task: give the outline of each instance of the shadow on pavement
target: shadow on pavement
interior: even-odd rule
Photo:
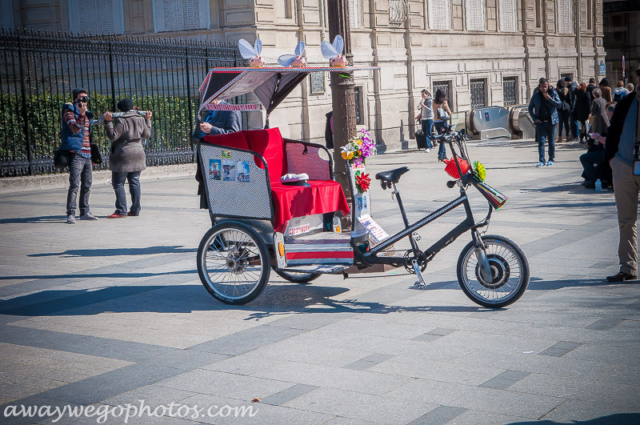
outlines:
[[[197,270],[184,270],[182,271],[178,271],[155,273],[148,272],[128,273],[81,273],[69,274],[47,275],[29,275],[7,276],[0,276],[0,281],[5,280],[29,280],[52,279],[81,279],[94,278],[98,279],[103,278],[131,278],[156,277],[168,275],[191,274],[196,274]]]
[[[25,217],[21,217],[0,219],[0,224],[27,224],[31,223],[50,224],[66,224],[66,216],[62,215],[55,215],[53,216]]]
[[[635,285],[640,284],[640,281],[629,281],[617,283],[607,282],[605,277],[603,274],[602,278],[596,279],[579,279],[581,278],[566,280],[535,280],[531,279],[530,283],[527,290],[552,290],[573,287],[592,287],[601,286],[624,285]]]
[[[152,247],[136,248],[99,249],[89,249],[71,250],[55,253],[39,253],[27,255],[31,257],[66,256],[67,257],[95,257],[118,256],[122,255],[124,256],[139,255],[162,254],[185,253],[197,252],[197,249],[193,248],[185,248],[181,246],[150,246]]]
[[[582,421],[572,421],[571,424],[580,425],[635,425],[640,424],[640,413],[620,413]],[[538,421],[515,422],[510,425],[546,425],[565,424],[568,422],[558,422],[547,420]]]
[[[398,312],[422,312],[426,311],[453,312],[474,312],[487,310],[481,307],[459,306],[390,306],[383,303],[352,300],[334,300],[330,298],[349,291],[349,288],[299,285],[275,285],[269,288],[256,300],[244,306],[225,305],[212,298],[201,285],[156,286],[123,286],[109,287],[97,290],[49,290],[17,297],[4,301],[0,301],[0,315],[23,316],[71,316],[94,315],[107,312],[116,313],[145,312],[174,313],[189,313],[195,311],[234,310],[247,310],[252,312],[246,320],[254,320],[281,314],[304,313],[356,313],[361,312],[383,314]]]

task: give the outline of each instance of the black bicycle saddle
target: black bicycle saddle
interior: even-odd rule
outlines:
[[[376,174],[376,179],[389,183],[398,183],[401,176],[405,173],[409,171],[409,167],[402,167],[397,169],[381,172]]]

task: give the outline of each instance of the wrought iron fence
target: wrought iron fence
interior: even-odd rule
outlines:
[[[155,165],[194,162],[195,154],[190,142],[198,108],[198,87],[210,68],[217,66],[238,66],[242,61],[235,45],[219,43],[204,43],[173,40],[139,39],[108,36],[84,37],[65,34],[3,29],[0,33],[0,177],[54,173],[53,154],[60,144],[61,110],[64,103],[71,101],[72,88],[81,87],[88,90],[90,96],[89,109],[97,116],[108,110],[115,111],[118,100],[125,97],[131,98],[140,110],[149,110],[154,113],[152,135],[145,147],[148,165]],[[100,147],[104,159],[108,158],[109,144],[101,127],[95,127],[94,140]]]

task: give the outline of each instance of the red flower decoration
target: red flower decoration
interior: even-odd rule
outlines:
[[[366,192],[369,188],[371,180],[368,174],[365,174],[360,171],[359,170],[356,174],[356,182],[357,188],[360,193],[362,193]]]

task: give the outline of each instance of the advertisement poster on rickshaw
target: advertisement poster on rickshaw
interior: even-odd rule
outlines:
[[[227,182],[234,181],[236,180],[236,162],[232,160],[222,160],[223,180]]]
[[[245,183],[250,182],[250,175],[249,162],[247,161],[238,161],[237,164],[237,181]]]
[[[219,159],[210,159],[209,162],[209,179],[214,180],[221,180],[222,171],[221,162]]]

